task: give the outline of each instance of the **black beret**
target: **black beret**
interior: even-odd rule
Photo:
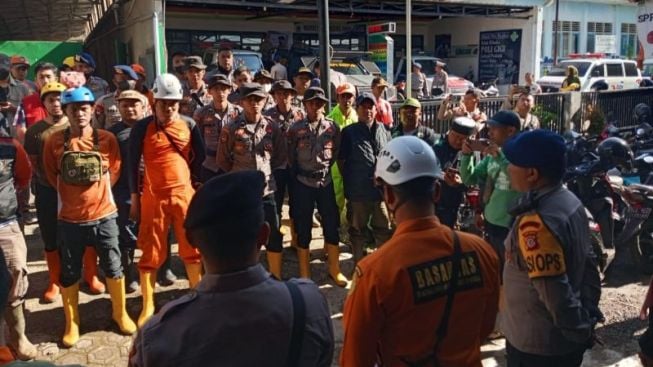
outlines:
[[[254,210],[263,210],[263,195],[265,184],[265,178],[262,172],[255,170],[244,170],[221,175],[211,179],[199,188],[191,200],[185,220],[184,227],[188,230],[210,225],[216,222],[221,222],[241,217],[240,213],[247,213]]]
[[[528,168],[541,168],[564,167],[566,159],[566,148],[564,139],[558,134],[549,130],[539,129],[519,134],[509,140],[503,145],[502,150],[507,160],[516,166]]]

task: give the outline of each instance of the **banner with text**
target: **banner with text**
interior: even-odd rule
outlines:
[[[479,62],[478,75],[481,82],[497,79],[497,84],[502,85],[519,83],[520,58],[521,53],[522,33],[521,29],[481,32],[479,39],[479,54],[478,58]]]

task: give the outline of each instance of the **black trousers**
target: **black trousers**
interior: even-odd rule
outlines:
[[[81,279],[82,264],[85,246],[94,246],[98,255],[100,266],[106,277],[116,279],[122,277],[121,253],[119,247],[119,230],[115,216],[110,216],[90,223],[70,223],[62,221],[58,221],[58,233],[60,237],[61,274],[60,281],[63,287],[70,287]]]
[[[119,247],[122,249],[135,249],[136,247],[138,224],[129,218],[130,206],[132,205],[122,202],[117,203],[118,213],[117,223],[119,230]]]
[[[288,193],[289,201],[290,213],[290,218],[293,218],[292,210],[293,206],[291,202],[292,198],[292,185],[295,184],[291,179],[289,169],[278,169],[273,171],[273,175],[275,180],[276,185],[276,189],[274,194],[277,211],[280,220],[281,218],[282,209],[286,192]]]
[[[322,219],[322,225],[324,237],[326,243],[337,245],[339,242],[339,224],[340,220],[334,193],[333,182],[324,187],[316,188],[310,187],[294,179],[293,186],[293,210],[295,227],[297,234],[298,245],[305,249],[309,247],[312,237],[313,212],[316,205]]]
[[[520,351],[515,348],[508,342],[506,342],[507,362],[507,367],[576,367],[581,366],[583,359],[585,348],[581,348],[577,351],[568,354],[556,356],[545,356],[526,353]]]
[[[504,227],[495,225],[485,221],[485,237],[486,241],[490,244],[497,254],[499,258],[500,272],[501,278],[502,278],[504,262],[505,262],[505,247],[504,242],[507,237],[509,233],[509,228]]]
[[[457,222],[458,216],[458,208],[437,207],[436,212],[437,216],[441,223],[452,228],[453,228]]]
[[[274,252],[282,252],[283,246],[282,242],[283,238],[279,230],[279,217],[277,211],[275,198],[274,194],[269,194],[263,198],[264,217],[266,222],[269,224],[271,231],[269,240],[266,246],[267,251]]]
[[[58,198],[56,190],[52,187],[35,183],[35,205],[37,212],[38,225],[44,245],[45,251],[49,252],[58,250],[57,235]]]

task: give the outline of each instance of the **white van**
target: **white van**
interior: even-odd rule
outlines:
[[[642,78],[640,71],[637,67],[636,62],[631,60],[598,58],[573,58],[562,61],[551,69],[548,74],[537,81],[544,92],[558,92],[566,76],[567,67],[573,65],[578,69],[579,75],[581,82],[581,91],[591,91],[597,82],[602,81],[608,84],[610,90],[618,90],[638,88]]]

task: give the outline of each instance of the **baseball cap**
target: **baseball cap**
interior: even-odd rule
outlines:
[[[401,106],[401,108],[408,107],[421,108],[421,104],[417,99],[413,98],[407,98]]]
[[[139,92],[134,90],[123,90],[116,99],[117,101],[129,99],[136,100],[138,100],[144,104],[145,102],[145,96]]]
[[[18,65],[25,65],[30,66],[30,64],[27,59],[26,57],[19,55],[13,55],[12,57],[11,55],[10,62],[11,66]]]
[[[92,68],[96,68],[96,64],[94,59],[91,54],[87,52],[83,52],[83,53],[76,55],[75,56],[75,62],[77,62],[86,64]]]
[[[493,115],[486,123],[490,126],[496,126],[513,127],[519,130],[521,127],[521,121],[519,117],[515,112],[507,110],[502,110]]]
[[[562,136],[552,131],[543,129],[538,129],[522,133],[515,136],[503,144],[502,150],[507,160],[512,164],[516,166],[530,168],[564,167],[566,159],[566,149],[565,142]]]
[[[184,59],[186,67],[186,68],[190,68],[192,67],[201,70],[205,70],[206,66],[203,62],[200,56],[189,56]]]
[[[230,87],[233,85],[227,76],[223,74],[215,74],[208,78],[208,79],[207,83],[209,88],[211,88],[217,85],[222,85]]]
[[[374,95],[368,92],[364,92],[366,93],[363,93],[356,98],[356,105],[358,106],[365,102],[365,101],[369,101],[373,103],[374,104],[376,103],[376,99],[375,99]]]
[[[387,81],[384,78],[380,77],[375,77],[372,81],[371,85],[373,86],[377,85],[378,86],[383,86],[387,87],[388,85]]]
[[[114,71],[116,74],[120,74],[128,76],[129,78],[133,80],[137,80],[138,79],[138,75],[136,73],[130,66],[126,65],[114,65]]]
[[[295,75],[306,74],[310,77],[308,78],[313,78],[315,77],[313,73],[309,68],[305,67],[300,67]]]
[[[355,96],[356,94],[356,90],[354,86],[350,83],[346,82],[346,83],[341,84],[336,90],[337,95],[339,95],[347,93],[351,94]]]
[[[273,92],[287,90],[293,92],[295,95],[297,92],[287,80],[279,80],[274,83],[271,88],[270,93],[275,93]]]
[[[131,67],[133,71],[139,75],[146,77],[147,75],[145,68],[142,65],[138,64],[131,64]]]
[[[326,98],[325,93],[323,89],[319,87],[310,87],[305,91],[304,95],[303,102],[306,102],[311,100],[318,99],[327,103],[330,101]]]
[[[239,89],[239,94],[240,98],[245,98],[251,96],[257,96],[262,98],[266,98],[267,94],[260,83],[243,83]]]

